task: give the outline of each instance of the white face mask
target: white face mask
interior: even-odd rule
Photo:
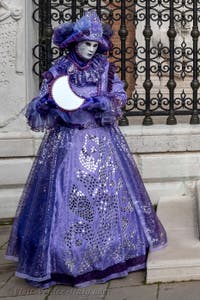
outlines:
[[[92,41],[82,41],[78,43],[76,49],[77,54],[82,58],[86,60],[90,60],[95,54],[98,47],[98,42]]]

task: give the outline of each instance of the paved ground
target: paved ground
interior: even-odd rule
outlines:
[[[113,280],[106,284],[95,285],[87,288],[75,288],[59,285],[55,286],[50,289],[41,289],[33,288],[27,284],[24,280],[14,276],[15,264],[3,258],[5,251],[9,233],[11,227],[7,225],[0,226],[0,299],[13,300],[25,300],[29,299],[38,300],[64,300],[62,299],[78,300],[132,300],[200,300],[200,282],[196,281],[176,283],[172,283],[147,285],[145,283],[145,272],[135,272],[131,273],[125,278],[117,280]]]

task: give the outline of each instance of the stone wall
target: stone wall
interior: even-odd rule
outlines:
[[[24,127],[23,121],[21,124],[18,115],[25,105],[26,91],[26,85],[25,78],[26,74],[25,69],[25,55],[24,42],[25,34],[24,30],[25,26],[24,9],[23,1],[12,1],[0,0],[0,42],[1,46],[0,51],[0,85],[1,99],[0,122],[0,128],[2,132],[12,128],[17,125],[12,124],[16,119],[17,124]]]
[[[156,204],[162,196],[180,196],[193,191],[195,182],[200,179],[200,153],[199,148],[200,143],[199,126],[181,124],[176,126],[156,125],[146,127],[138,125],[136,126],[120,127],[127,141],[135,159],[153,203]],[[6,135],[0,135],[0,157],[3,157],[0,161],[0,170],[1,168],[0,181],[1,190],[0,199],[0,218],[7,217],[13,217],[17,206],[22,189],[27,177],[42,137],[42,134],[36,134],[29,131],[25,133],[16,132],[13,139],[13,132]]]
[[[34,94],[37,80],[32,74],[32,67],[33,63],[32,58],[32,48],[36,40],[36,35],[32,18],[32,1],[18,0],[0,0],[0,81],[0,93],[1,99],[0,122],[0,132],[3,133],[14,131],[27,131],[26,123],[24,121],[23,110],[26,104]]]
[[[22,111],[25,106],[36,93],[37,89],[37,81],[34,77],[32,71],[33,60],[32,55],[32,48],[37,40],[37,32],[32,20],[32,1],[18,0],[0,0],[0,36],[1,50],[0,61],[0,95],[1,99],[0,124],[0,218],[13,217],[24,185],[43,134],[35,134],[28,129]],[[138,125],[134,125],[127,127],[121,127],[136,161],[144,181],[153,203],[157,203],[161,196],[176,194],[180,195],[187,192],[187,190],[193,188],[193,183],[200,178],[200,145],[199,126],[194,126],[181,124],[176,126],[156,125],[146,127]]]
[[[37,135],[33,138],[26,124],[23,111],[26,105],[36,92],[37,80],[33,75],[32,70],[33,61],[32,54],[32,48],[37,39],[37,31],[33,23],[32,18],[33,6],[32,1],[20,0],[0,0],[0,93],[1,108],[0,113],[0,204],[0,218],[13,216],[18,200],[32,161],[33,151],[33,143],[37,142]]]

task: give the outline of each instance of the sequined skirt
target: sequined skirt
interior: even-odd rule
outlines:
[[[59,126],[45,135],[30,173],[18,206],[7,249],[6,258],[18,261],[17,268],[15,275],[26,279],[31,285],[46,288],[56,284],[63,284],[81,287],[96,283],[101,283],[114,278],[125,276],[131,271],[145,268],[148,250],[158,249],[166,245],[166,233],[155,213],[135,163],[125,140],[117,126],[89,128],[68,128],[64,126]]]

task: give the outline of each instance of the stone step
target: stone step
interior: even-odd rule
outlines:
[[[197,205],[197,201],[195,195],[187,195],[173,198],[166,197],[162,197],[159,202],[157,213],[167,232],[168,238],[168,243],[167,247],[159,251],[151,252],[149,253],[147,263],[147,272],[146,281],[147,283],[166,282],[179,281],[196,280],[200,280],[200,245],[198,228]]]
[[[3,222],[3,219],[8,218],[6,219],[12,218],[14,217],[16,213],[16,209],[19,202],[20,197],[22,193],[22,187],[14,187],[12,188],[8,188],[0,189],[0,223]],[[18,171],[19,173],[19,168]]]

